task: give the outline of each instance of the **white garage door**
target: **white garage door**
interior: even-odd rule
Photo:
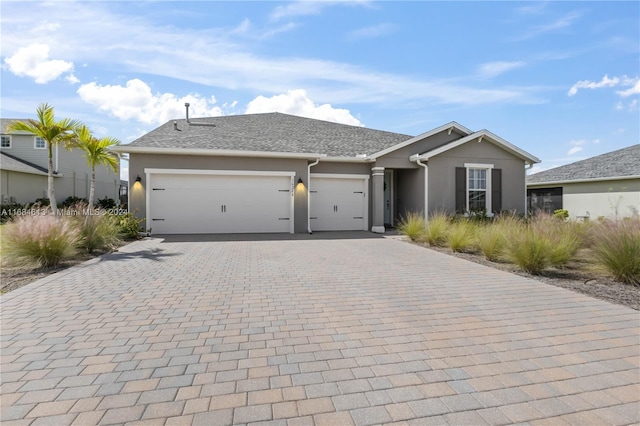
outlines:
[[[310,183],[310,223],[312,231],[368,230],[368,201],[367,197],[368,187],[368,175],[345,175],[311,174]]]
[[[293,172],[247,172],[225,171],[186,171],[147,169],[147,227],[151,228],[154,234],[234,233],[267,233],[286,232],[293,233],[293,205],[292,186]]]

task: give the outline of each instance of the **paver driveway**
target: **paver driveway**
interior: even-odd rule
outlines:
[[[287,240],[166,242],[159,238],[136,242],[116,253],[31,284],[2,297],[2,425],[23,424],[219,424],[269,422],[276,424],[372,424],[405,421],[417,424],[627,424],[640,422],[639,315],[636,311],[472,263],[389,238],[371,238],[330,239],[331,233]]]

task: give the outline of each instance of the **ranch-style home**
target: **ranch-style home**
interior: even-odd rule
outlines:
[[[626,217],[638,217],[640,213],[640,143],[632,146],[614,151],[530,175],[527,179],[528,204],[531,211],[540,210],[551,212],[558,209],[567,209],[570,218],[583,220],[603,218],[618,219]]]
[[[146,228],[157,234],[234,233],[301,233],[317,231],[366,230],[382,233],[410,212],[467,212],[481,210],[488,212],[511,211],[522,213],[526,211],[525,169],[540,160],[487,130],[474,132],[453,121],[417,136],[406,135],[278,113],[255,114],[192,119],[172,120],[127,145],[116,147],[115,151],[129,154],[129,209],[146,220]]]

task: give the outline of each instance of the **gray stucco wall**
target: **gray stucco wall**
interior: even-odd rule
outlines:
[[[474,163],[493,164],[494,168],[502,170],[502,210],[513,210],[519,213],[524,213],[526,208],[525,170],[524,161],[512,155],[488,141],[478,142],[472,141],[438,155],[428,161],[429,171],[429,213],[442,212],[455,213],[455,167],[464,167],[464,163]]]
[[[415,169],[405,170],[401,169],[395,170],[394,181],[395,205],[395,221],[403,219],[409,212],[424,212],[424,168],[420,167],[419,169]]]
[[[416,154],[421,154],[429,150],[432,150],[464,136],[453,130],[450,136],[446,130],[431,136],[426,139],[421,140],[380,157],[376,161],[376,166],[388,168],[416,168],[421,167],[409,161],[409,157]]]

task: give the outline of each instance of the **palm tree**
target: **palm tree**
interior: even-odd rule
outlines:
[[[92,171],[90,191],[88,203],[90,209],[94,206],[95,183],[95,168],[99,165],[103,165],[111,168],[116,174],[119,164],[117,155],[108,149],[121,143],[118,139],[109,137],[100,138],[96,138],[87,127],[83,125],[76,132],[76,136],[74,146],[79,148],[84,151],[87,162]]]
[[[81,125],[80,121],[67,118],[56,120],[54,113],[54,107],[45,103],[39,105],[36,110],[37,115],[37,119],[28,119],[24,121],[14,121],[9,124],[6,129],[8,132],[19,131],[30,133],[41,138],[46,142],[48,150],[48,196],[53,213],[57,215],[57,204],[55,196],[55,190],[53,174],[53,147],[61,143],[69,144],[74,138],[74,133]]]

